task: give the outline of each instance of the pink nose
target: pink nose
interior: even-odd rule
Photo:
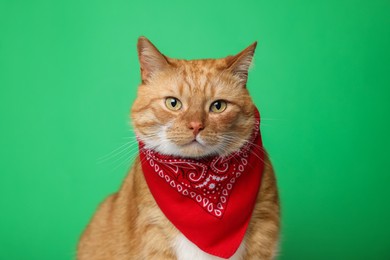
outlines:
[[[194,136],[196,136],[200,131],[204,129],[203,124],[200,122],[193,121],[189,123],[189,129],[193,131]]]

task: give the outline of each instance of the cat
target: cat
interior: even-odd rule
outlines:
[[[135,133],[140,143],[139,154],[119,191],[106,199],[99,207],[83,234],[78,245],[77,260],[119,259],[177,259],[181,260],[236,259],[275,259],[279,234],[280,214],[275,175],[267,153],[262,149],[258,126],[258,114],[246,87],[249,69],[256,47],[256,42],[236,55],[218,59],[185,60],[170,58],[164,55],[145,37],[140,37],[137,44],[142,81],[138,89],[138,94],[130,112]],[[224,170],[232,168],[231,173],[218,175],[218,168],[208,178],[193,170],[197,167],[216,167],[217,161]],[[195,176],[203,181],[207,189],[200,191],[201,184],[191,186]],[[216,185],[221,188],[218,197],[212,197],[208,192],[215,193]],[[218,226],[225,219],[225,223],[219,231]],[[229,201],[221,196],[225,191]],[[183,203],[183,208],[179,207],[176,201]],[[206,227],[198,223],[208,223]]]

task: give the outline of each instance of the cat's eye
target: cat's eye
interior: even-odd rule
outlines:
[[[223,112],[226,108],[227,106],[227,102],[222,100],[218,100],[214,102],[213,102],[210,107],[210,111],[215,113],[219,113]]]
[[[176,98],[172,97],[168,97],[167,99],[166,97],[165,103],[166,107],[171,110],[175,111],[179,110],[182,106],[182,105],[181,101]]]

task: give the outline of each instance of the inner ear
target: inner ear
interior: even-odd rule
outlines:
[[[257,42],[255,42],[249,46],[245,49],[236,55],[234,56],[229,56],[226,58],[227,69],[229,70],[240,79],[241,82],[245,85],[247,81],[248,77],[248,72],[253,59],[253,58],[257,44]]]
[[[158,72],[163,70],[169,65],[167,59],[146,37],[139,37],[137,46],[140,65],[142,82],[146,82],[151,79],[152,76]]]

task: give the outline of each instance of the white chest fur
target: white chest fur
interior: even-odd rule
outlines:
[[[207,253],[206,253],[198,248],[197,246],[187,239],[184,235],[180,234],[181,235],[178,235],[174,242],[173,247],[175,251],[177,259],[180,260],[223,260],[223,258],[216,257]],[[230,258],[228,259],[233,260],[242,260],[245,250],[244,242],[242,242],[236,253]]]

